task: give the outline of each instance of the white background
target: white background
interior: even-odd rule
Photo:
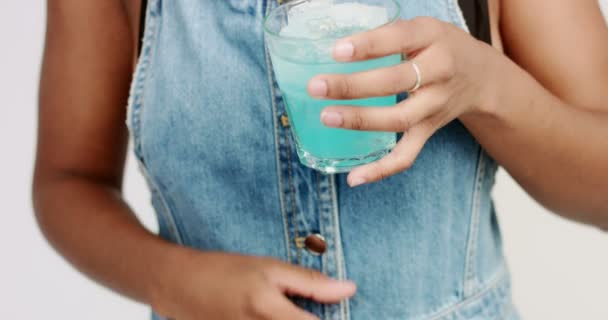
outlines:
[[[36,320],[43,319],[146,319],[148,312],[146,307],[127,300],[95,284],[76,272],[51,250],[36,227],[30,203],[30,184],[35,144],[37,81],[43,40],[44,8],[42,1],[28,0],[0,0],[0,148],[0,205],[0,319]],[[504,234],[506,253],[513,275],[515,301],[525,319],[560,320],[583,319],[608,319],[608,235],[591,228],[568,222],[549,213],[540,207],[523,192],[502,170],[494,193]],[[126,196],[145,224],[153,228],[155,224],[144,183],[129,158],[126,180]],[[608,9],[607,1],[602,0]]]

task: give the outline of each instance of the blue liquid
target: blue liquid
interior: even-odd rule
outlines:
[[[319,74],[346,74],[395,65],[400,63],[401,59],[399,55],[390,56],[372,60],[350,63],[344,63],[306,64],[293,62],[271,53],[272,60],[277,80],[287,106],[287,110],[296,143],[300,161],[304,164],[327,173],[342,172],[348,171],[357,166],[377,160],[388,153],[394,146],[396,142],[396,134],[391,132],[369,132],[332,128],[327,127],[320,122],[320,113],[326,107],[332,105],[352,105],[366,107],[374,107],[391,106],[396,103],[396,95],[352,100],[321,100],[310,97],[306,89],[309,80]]]

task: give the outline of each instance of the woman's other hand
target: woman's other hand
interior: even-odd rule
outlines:
[[[208,319],[234,319],[245,320],[252,319],[269,320],[273,319],[310,320],[318,319],[311,314],[299,308],[289,300],[287,296],[296,296],[308,298],[321,303],[336,303],[353,295],[357,289],[352,282],[334,280],[316,271],[288,264],[275,259],[220,253],[203,253],[189,249],[177,248],[174,255],[165,259],[165,275],[159,283],[158,290],[154,294],[153,308],[163,316],[181,320]]]

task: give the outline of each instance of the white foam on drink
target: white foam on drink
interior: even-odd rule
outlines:
[[[383,7],[368,5],[357,3],[336,3],[332,0],[310,0],[294,7],[288,13],[288,25],[283,28],[280,32],[280,36],[313,39],[327,38],[330,37],[334,38],[346,36],[356,32],[372,29],[382,25],[388,22],[389,18],[387,9]]]

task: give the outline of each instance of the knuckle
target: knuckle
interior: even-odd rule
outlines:
[[[352,92],[352,80],[347,76],[343,76],[338,79],[340,79],[339,84],[339,88],[337,93],[338,97],[350,97]]]
[[[447,48],[441,51],[444,52],[440,56],[436,61],[435,68],[436,68],[437,76],[439,81],[446,81],[452,79],[455,75],[455,64],[453,56],[450,54]]]
[[[361,130],[366,128],[367,127],[367,123],[364,116],[363,115],[360,110],[353,110],[351,114],[352,114],[350,121],[350,128],[356,130]]]

